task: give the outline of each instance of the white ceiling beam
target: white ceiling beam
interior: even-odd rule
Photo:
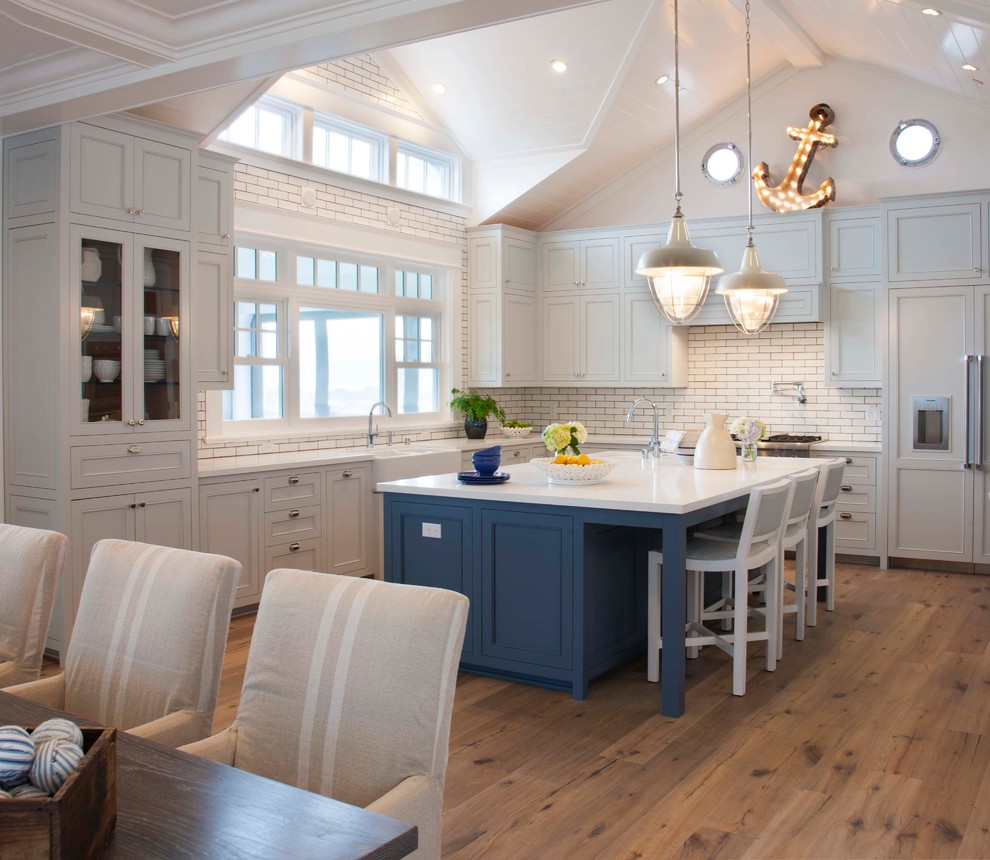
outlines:
[[[379,51],[395,46],[540,15],[559,10],[597,4],[600,0],[453,0],[438,0],[433,6],[390,18],[384,18],[345,29],[307,27],[269,39],[261,38],[222,50],[150,68],[125,69],[109,74],[96,74],[55,92],[50,90],[19,100],[15,97],[7,101],[0,134],[6,135],[128,109],[229,84],[267,77],[336,58]]]
[[[72,44],[98,52],[142,67],[151,68],[167,63],[173,58],[169,53],[154,49],[129,31],[117,28],[105,22],[97,22],[78,15],[66,17],[61,9],[46,11],[22,0],[0,0],[0,14],[24,27],[51,35]]]
[[[791,15],[779,0],[761,0],[756,16],[752,16],[753,28],[761,33],[774,44],[792,66],[798,69],[823,66],[825,62],[825,54],[815,41]],[[740,13],[745,13],[745,0],[729,0]]]
[[[920,11],[924,8],[934,6],[946,17],[954,21],[986,30],[990,28],[990,8],[984,0],[937,0],[937,2],[918,0],[886,0],[888,3]]]

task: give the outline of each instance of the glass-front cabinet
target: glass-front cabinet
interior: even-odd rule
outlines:
[[[78,286],[69,328],[79,344],[79,358],[74,371],[79,384],[78,417],[73,420],[74,435],[188,430],[191,425],[188,362],[188,291],[189,243],[94,228],[73,227],[72,279]]]

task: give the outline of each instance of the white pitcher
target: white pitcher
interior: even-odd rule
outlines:
[[[737,465],[735,446],[730,433],[725,424],[728,416],[724,413],[708,413],[707,418],[708,424],[702,432],[696,444],[693,465],[698,469],[721,470],[735,469]]]

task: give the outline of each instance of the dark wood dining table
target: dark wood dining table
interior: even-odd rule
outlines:
[[[418,847],[417,827],[376,813],[224,765],[184,753],[122,732],[117,732],[117,821],[105,858],[140,858],[146,860],[185,858],[239,858],[281,858],[335,860],[339,858],[371,858],[384,860],[405,857]],[[33,725],[54,716],[69,716],[0,692],[0,724]],[[76,720],[81,725],[94,725],[90,720]]]

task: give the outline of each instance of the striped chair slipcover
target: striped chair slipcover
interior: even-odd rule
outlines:
[[[230,728],[214,737],[185,747],[186,751],[415,824],[420,836],[416,858],[439,858],[442,796],[447,762],[451,712],[468,608],[468,598],[450,591],[283,569],[268,574],[255,626],[237,717]]]
[[[0,524],[0,687],[31,681],[39,677],[57,586],[62,571],[67,545],[67,538],[58,532]]]
[[[242,565],[227,557],[119,540],[103,540],[94,545],[62,674],[8,689],[9,693],[175,747],[210,735],[234,596]]]

